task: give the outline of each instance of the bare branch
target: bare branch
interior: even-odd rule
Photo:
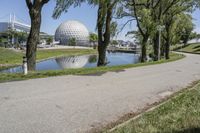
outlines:
[[[51,0],[42,0],[42,5],[43,5],[49,2]]]
[[[134,6],[133,10],[134,8],[134,13],[137,24],[138,28],[142,35],[142,36],[146,36],[145,35],[141,27],[138,16],[136,6],[135,0],[131,0],[133,1],[133,8]]]
[[[123,31],[123,30],[126,26],[126,25],[130,23],[132,21],[137,19],[131,19],[129,20],[125,23],[117,34],[118,34]]]
[[[26,0],[27,7],[30,9],[32,8],[33,4],[31,0]]]

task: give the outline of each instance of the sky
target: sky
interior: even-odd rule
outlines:
[[[81,7],[73,8],[72,6],[68,11],[67,13],[63,13],[58,19],[53,19],[52,16],[53,10],[55,6],[55,0],[50,0],[50,2],[44,6],[43,10],[42,11],[42,20],[41,31],[45,32],[49,34],[54,35],[55,32],[58,26],[65,21],[70,20],[76,20],[81,22],[87,27],[90,32],[95,32],[96,30],[97,10],[97,8],[83,3]],[[27,7],[25,1],[26,0],[1,0],[0,9],[0,21],[8,21],[9,19],[9,14],[13,12],[16,16],[17,20],[21,20],[19,21],[25,23],[30,24],[30,19]],[[193,13],[193,21],[196,25],[195,30],[196,32],[200,33],[200,11],[198,10]],[[131,24],[133,25],[127,25],[125,29],[119,34],[117,39],[128,40],[131,38],[125,37],[125,35],[129,29],[134,28],[136,29],[135,23]],[[119,23],[119,27],[123,25],[126,21],[127,20],[120,20]]]

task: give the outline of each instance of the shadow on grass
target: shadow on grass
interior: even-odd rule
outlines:
[[[200,52],[200,49],[198,49],[193,52]]]
[[[192,48],[195,49],[200,48],[200,45],[196,46]]]
[[[180,46],[173,49],[171,50],[176,51],[177,51],[181,49],[185,48],[189,46],[189,44],[181,46]]]
[[[181,130],[183,131],[178,131],[166,132],[167,133],[200,133],[200,128],[188,128],[190,129]]]

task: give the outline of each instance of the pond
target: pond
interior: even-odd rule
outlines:
[[[37,71],[48,70],[59,70],[71,68],[87,68],[96,67],[97,65],[97,55],[85,55],[81,56],[75,56],[61,57],[50,59],[36,63],[36,69]],[[135,64],[139,62],[139,60],[140,56],[138,54],[126,53],[120,53],[116,52],[118,53],[107,53],[107,62],[108,62],[107,66],[113,66],[131,64]],[[2,73],[18,73],[23,72],[23,71],[21,66],[17,67],[11,68],[4,70],[0,71]]]

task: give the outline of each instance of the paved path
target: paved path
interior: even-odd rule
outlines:
[[[68,133],[85,132],[93,127],[97,127],[103,124],[106,124],[114,120],[125,114],[136,110],[145,107],[145,105],[153,103],[167,95],[177,91],[186,86],[193,81],[200,79],[200,55],[195,55],[187,54],[186,58],[178,61],[159,65],[141,67],[137,68],[129,69],[119,72],[109,72],[101,75],[79,76],[65,76],[31,80],[25,81],[5,83],[0,84],[0,133]]]

